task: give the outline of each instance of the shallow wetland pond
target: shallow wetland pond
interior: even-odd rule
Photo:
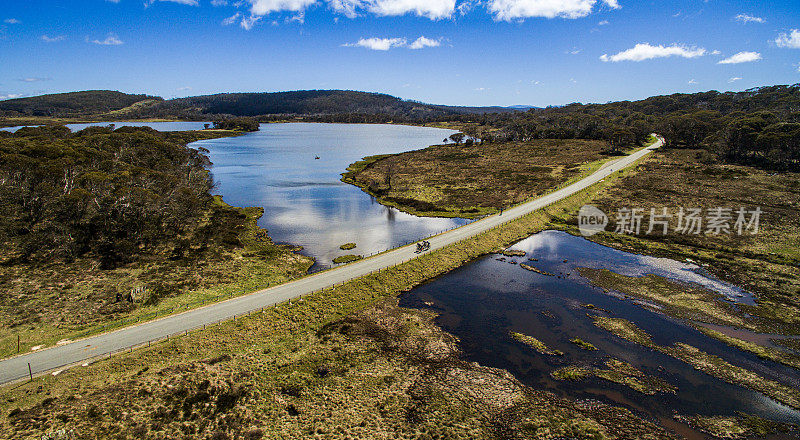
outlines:
[[[460,339],[465,358],[489,366],[506,369],[528,385],[574,399],[594,399],[627,407],[639,415],[655,420],[687,437],[704,438],[701,434],[673,420],[673,415],[735,415],[740,411],[773,420],[800,423],[800,413],[755,391],[725,382],[695,369],[688,364],[660,352],[626,341],[594,325],[591,315],[626,319],[651,335],[655,343],[661,345],[683,342],[768,378],[795,388],[800,385],[800,371],[743,352],[708,337],[679,320],[670,318],[623,295],[592,286],[577,270],[582,267],[605,269],[628,276],[659,275],[670,279],[701,284],[738,302],[752,302],[751,295],[733,286],[715,279],[694,264],[621,252],[560,231],[543,231],[511,247],[526,252],[526,256],[510,257],[490,255],[422,285],[403,295],[400,304],[407,307],[432,309],[440,314],[437,323]],[[611,357],[627,362],[637,369],[676,388],[674,393],[643,394],[621,384],[591,376],[578,380],[555,380],[550,373],[569,364],[601,369]],[[541,354],[510,336],[511,331],[535,337],[552,350],[563,352],[562,356]],[[592,345],[598,350],[588,350],[569,340],[577,338]],[[527,264],[552,276],[523,269],[519,263]]]

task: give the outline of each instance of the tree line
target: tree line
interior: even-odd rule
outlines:
[[[550,138],[565,139],[597,139],[607,141],[611,151],[642,144],[651,132],[657,132],[666,138],[668,148],[699,148],[724,161],[785,171],[800,171],[800,85],[763,87],[736,93],[711,92],[652,97],[641,101],[583,105],[579,104],[531,110],[515,114],[491,114],[453,118],[466,124],[464,132],[471,137],[485,141],[521,141]]]

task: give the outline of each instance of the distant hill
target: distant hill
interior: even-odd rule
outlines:
[[[148,102],[163,101],[163,98],[141,94],[133,95],[115,91],[94,90],[88,91],[54,94],[0,101],[0,115],[7,116],[73,117],[81,117],[92,116],[122,110],[138,103]]]
[[[49,95],[0,101],[0,115],[7,116],[83,117],[90,116],[101,118],[170,118],[205,119],[216,115],[249,116],[299,115],[308,116],[339,115],[382,115],[404,119],[411,119],[515,111],[504,107],[462,107],[435,105],[401,99],[387,94],[340,90],[305,90],[299,91],[260,93],[226,93],[165,100],[161,98],[145,95],[132,95],[109,91],[89,91]]]
[[[260,93],[229,93],[182,98],[165,101],[152,110],[163,115],[172,114],[226,114],[238,116],[279,115],[321,115],[344,114],[378,114],[408,117],[422,117],[495,112],[504,110],[498,107],[457,107],[434,105],[401,99],[387,94],[342,90],[305,90],[299,91]]]
[[[312,115],[317,114],[351,113],[388,114],[423,114],[432,112],[432,106],[424,104],[407,101],[385,94],[338,90],[309,90],[299,91],[264,93],[229,93],[176,99],[168,101],[158,107],[173,111],[196,111],[203,114],[227,114],[239,116],[250,116],[284,114]]]

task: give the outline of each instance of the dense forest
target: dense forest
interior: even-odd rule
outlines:
[[[200,132],[181,132],[161,133],[148,128],[121,127],[113,131],[111,127],[93,127],[74,133],[62,125],[20,129],[15,133],[0,132],[0,239],[5,245],[1,255],[3,263],[70,260],[87,255],[98,259],[103,268],[111,268],[144,255],[169,252],[173,258],[181,258],[193,245],[185,241],[189,230],[205,245],[216,239],[226,240],[218,229],[227,227],[223,218],[210,223],[203,219],[214,214],[212,193],[213,182],[207,169],[210,163],[204,152],[187,147],[185,143],[213,135]]]
[[[703,148],[713,157],[727,161],[779,170],[800,170],[800,85],[764,87],[736,93],[709,92],[693,94],[678,94],[654,97],[639,101],[627,101],[604,104],[575,104],[544,109],[532,109],[524,113],[459,116],[452,118],[467,124],[465,132],[472,137],[488,141],[509,141],[537,139],[593,139],[606,140],[613,151],[643,142],[651,132],[657,132],[666,138],[669,148]]]

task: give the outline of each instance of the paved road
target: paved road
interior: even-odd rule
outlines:
[[[80,363],[92,358],[159,339],[207,324],[211,324],[285,301],[404,262],[415,257],[413,244],[337,268],[305,277],[298,280],[188,311],[62,345],[28,353],[0,361],[0,384],[24,378],[29,375],[28,364],[30,364],[33,374],[41,373]],[[590,176],[550,194],[506,210],[502,214],[488,217],[436,236],[429,239],[432,251],[486,231],[508,221],[540,209],[593,185],[613,173],[628,166],[662,145],[660,140],[654,145],[606,164]]]

